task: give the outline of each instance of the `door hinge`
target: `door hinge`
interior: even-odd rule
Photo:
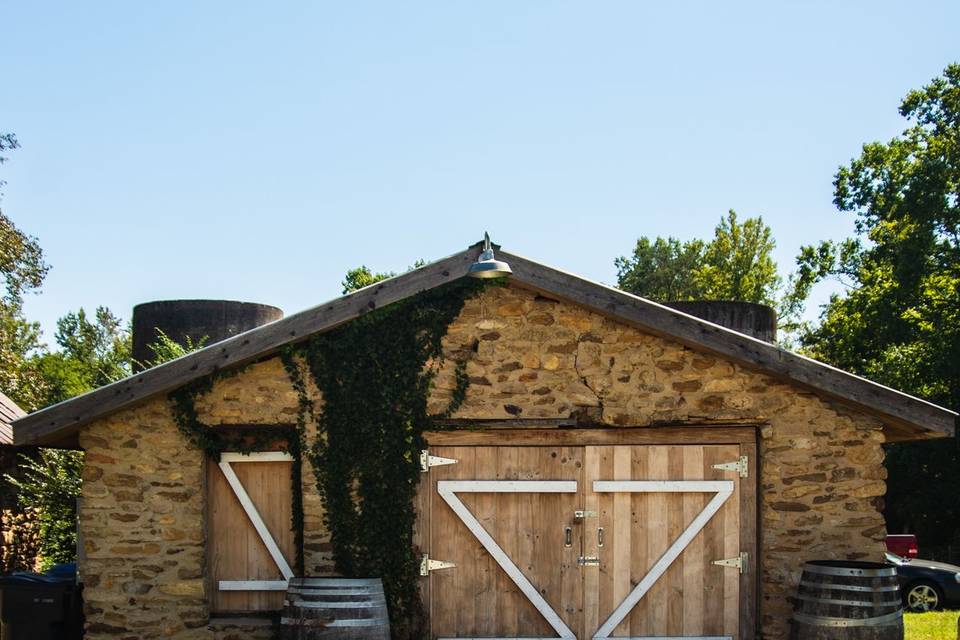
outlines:
[[[740,456],[738,460],[733,462],[716,464],[712,465],[713,469],[738,472],[740,478],[748,478],[748,460],[747,456]]]
[[[737,568],[740,574],[746,573],[747,568],[747,562],[748,556],[747,552],[741,552],[737,557],[712,561],[713,566],[714,565],[725,567],[732,567]]]
[[[599,557],[593,556],[580,556],[578,559],[578,565],[583,566],[599,566],[600,562]]]
[[[432,467],[445,465],[456,464],[459,460],[430,455],[428,450],[425,449],[420,452],[420,464],[422,472],[427,472]]]
[[[430,571],[455,568],[456,564],[452,562],[443,561],[430,559],[428,554],[423,554],[421,559],[420,568],[420,576],[429,576]]]

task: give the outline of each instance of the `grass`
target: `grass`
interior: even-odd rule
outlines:
[[[953,640],[957,638],[958,618],[960,611],[939,611],[926,613],[908,613],[904,614],[905,633],[904,640]]]

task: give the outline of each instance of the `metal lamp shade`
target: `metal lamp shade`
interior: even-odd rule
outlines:
[[[511,275],[512,271],[508,263],[494,259],[492,256],[488,259],[481,259],[471,265],[468,271],[468,275],[475,278],[497,278]]]
[[[488,279],[508,276],[512,274],[512,270],[507,262],[501,261],[495,259],[494,252],[490,240],[489,234],[485,233],[483,249],[476,262],[471,265],[468,270],[469,277]]]

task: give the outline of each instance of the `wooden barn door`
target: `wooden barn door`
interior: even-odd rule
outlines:
[[[738,638],[739,594],[740,571],[712,562],[740,560],[739,474],[711,468],[715,465],[739,460],[739,445],[684,446],[603,446],[586,448],[586,474],[593,489],[587,495],[587,508],[597,513],[597,522],[584,529],[587,552],[599,559],[598,570],[584,572],[586,599],[585,607],[586,637],[681,637]]]
[[[745,608],[741,592],[740,551],[754,548],[740,539],[746,516],[741,504],[740,444],[644,444],[477,446],[491,436],[475,435],[463,446],[430,446],[434,462],[421,486],[419,544],[427,553],[424,590],[433,638],[688,638],[735,639],[751,637],[740,629]],[[521,442],[536,442],[532,434],[524,435]]]
[[[456,564],[454,569],[429,571],[430,615],[434,637],[508,638],[521,636],[544,637],[572,637],[569,630],[582,628],[583,604],[583,583],[579,564],[580,540],[573,532],[573,513],[583,505],[583,447],[436,447],[429,452],[458,462],[430,469],[430,558]]]
[[[219,613],[281,610],[288,579],[294,575],[291,569],[295,556],[295,539],[291,529],[292,503],[290,455],[279,452],[260,452],[247,455],[232,453],[222,453],[220,463],[209,463],[207,477],[208,509],[208,571],[211,582],[211,611]]]

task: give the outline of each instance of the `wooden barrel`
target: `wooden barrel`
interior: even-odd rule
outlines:
[[[390,640],[390,629],[387,608],[381,579],[309,578],[292,578],[289,583],[281,619],[282,639],[287,640],[343,639],[367,639]]]
[[[813,561],[805,564],[798,590],[792,623],[791,640],[903,640],[902,603],[895,566],[875,563],[847,561]]]

